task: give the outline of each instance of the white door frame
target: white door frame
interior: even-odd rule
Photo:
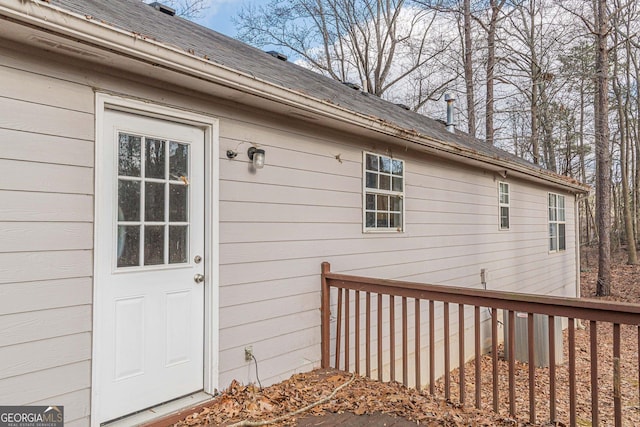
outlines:
[[[205,270],[204,297],[205,301],[204,314],[204,362],[203,383],[205,393],[213,394],[218,386],[219,310],[218,298],[219,288],[219,170],[217,158],[219,147],[219,120],[213,117],[143,101],[99,92],[95,93],[96,100],[94,186],[94,255],[93,312],[91,392],[91,426],[99,426],[100,403],[102,398],[97,374],[101,368],[100,341],[94,337],[101,333],[99,321],[101,306],[98,302],[101,296],[96,277],[101,277],[101,263],[97,262],[111,246],[97,241],[98,225],[105,221],[111,221],[111,218],[104,218],[103,204],[112,202],[101,199],[99,191],[104,184],[103,170],[105,163],[113,160],[102,158],[100,147],[104,144],[113,142],[104,140],[103,131],[105,110],[112,110],[130,112],[149,117],[167,120],[197,126],[205,131],[205,225]]]

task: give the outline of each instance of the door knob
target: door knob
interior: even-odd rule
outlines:
[[[196,283],[203,283],[205,278],[203,274],[196,274],[194,277],[195,284]]]

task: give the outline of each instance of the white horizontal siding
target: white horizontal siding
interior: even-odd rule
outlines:
[[[9,191],[0,190],[0,198],[3,202],[0,206],[0,221],[37,221],[55,222],[59,221],[70,222],[93,222],[93,196],[86,194],[68,194],[37,192]]]
[[[0,222],[0,235],[4,236],[0,242],[0,252],[54,251],[65,250],[91,250],[93,246],[93,225],[89,223],[63,222]]]
[[[260,170],[260,173],[248,174],[247,178],[248,182],[254,182],[262,184],[269,184],[280,189],[292,186],[321,190],[329,190],[339,192],[346,192],[356,194],[360,192],[361,188],[361,177],[346,177],[341,175],[324,173],[322,170],[314,171],[281,167],[273,165]],[[230,176],[241,173],[246,173],[248,168],[246,163],[242,162],[220,162],[221,176]]]
[[[567,195],[567,252],[548,254],[547,189],[509,178],[511,186],[511,230],[498,231],[497,175],[369,140],[222,102],[207,95],[173,93],[146,78],[102,74],[69,64],[57,64],[51,55],[46,63],[36,56],[0,48],[0,79],[34,83],[23,92],[14,88],[0,87],[0,165],[5,177],[0,184],[0,232],[8,238],[0,243],[0,297],[0,308],[0,350],[15,357],[16,349],[37,348],[66,340],[77,340],[76,352],[66,355],[61,348],[55,359],[63,366],[47,368],[46,361],[34,356],[0,381],[0,402],[42,402],[65,395],[80,408],[70,416],[68,425],[88,424],[90,370],[86,355],[83,341],[91,329],[91,310],[93,191],[94,88],[133,96],[208,114],[220,119],[220,247],[220,274],[219,389],[235,378],[243,382],[255,381],[254,365],[244,361],[244,346],[253,345],[264,385],[283,379],[292,373],[319,366],[320,289],[320,262],[331,261],[333,270],[364,275],[480,288],[480,268],[489,271],[488,288],[568,295],[575,293],[573,198]],[[394,155],[406,161],[405,233],[362,233],[362,150]],[[245,151],[253,144],[266,149],[266,167],[253,172]],[[36,391],[19,387],[18,378],[28,386],[52,383]],[[232,160],[225,158],[227,149],[240,153]],[[70,380],[63,385],[56,381],[69,375]]]
[[[296,349],[312,345],[303,340],[304,332],[319,326],[319,292],[309,292],[315,279],[319,288],[319,270],[321,261],[331,261],[333,271],[367,276],[480,288],[480,269],[488,270],[487,288],[572,296],[575,292],[575,259],[573,236],[573,198],[567,194],[567,252],[548,254],[547,189],[513,179],[506,180],[511,184],[511,230],[499,231],[497,182],[503,179],[489,172],[431,159],[407,152],[396,156],[405,160],[406,176],[405,210],[406,229],[404,233],[362,233],[362,151],[372,149],[366,145],[349,145],[349,138],[331,137],[316,130],[287,132],[287,128],[276,123],[252,125],[241,119],[223,120],[221,127],[221,222],[220,226],[221,384],[239,376],[254,381],[250,364],[243,362],[243,346],[251,344],[258,360],[277,358],[272,351],[255,343],[275,343],[287,336],[292,339],[287,348]],[[266,150],[266,167],[252,174],[242,151],[236,160],[226,160],[225,151],[254,143]],[[283,373],[302,368],[307,363],[293,357],[299,365],[282,365]],[[259,328],[264,322],[276,322],[277,328]],[[286,324],[285,318],[297,323],[295,327],[279,328]],[[457,334],[457,319],[452,318],[451,330]],[[377,151],[385,154],[385,147],[377,146]]]
[[[289,297],[318,291],[317,279],[317,275],[308,275],[310,276],[272,280],[274,281],[263,280],[256,282],[220,287],[219,294],[220,301],[224,301],[225,307],[229,307],[236,306],[241,307],[249,303]]]
[[[317,363],[315,360],[320,350],[319,345],[314,345],[303,348],[295,349],[277,356],[278,357],[267,359],[258,359],[259,367],[260,379],[263,385],[276,383],[285,380],[294,374],[309,371],[317,367]],[[257,383],[253,369],[253,364],[247,363],[244,367],[227,370],[224,377],[239,378],[243,378],[243,381]],[[293,349],[299,344],[296,342],[288,342],[287,347]],[[316,333],[320,333],[319,328]],[[240,352],[244,355],[244,350]]]
[[[91,334],[87,332],[80,334],[76,334],[23,343],[4,347],[0,347],[0,360],[13,361],[13,363],[0,366],[0,378],[8,378],[34,372],[66,365],[73,363],[89,360],[91,355]],[[46,353],[46,358],[40,357]]]
[[[6,129],[0,129],[0,158],[45,163],[92,167],[94,162],[93,155],[93,145],[90,141],[65,137],[37,134],[31,132]]]
[[[456,236],[447,235],[447,230],[443,229],[439,235],[425,237],[403,235],[390,240],[386,234],[370,234],[352,238],[304,240],[288,241],[286,245],[279,241],[263,242],[228,243],[221,245],[221,263],[226,264],[240,264],[248,262],[258,262],[292,260],[304,258],[324,257],[331,255],[334,259],[343,256],[360,256],[367,255],[383,257],[391,251],[400,253],[432,251],[438,255],[438,248],[446,245],[452,248],[456,248],[456,252],[443,255],[455,257],[459,255],[470,254],[481,252],[503,252],[505,243],[515,248],[525,247],[533,245],[539,248],[541,238],[539,233],[524,232],[520,233],[501,233],[492,238],[490,243],[482,234],[471,236],[466,235]],[[435,257],[432,252],[425,255]]]
[[[72,422],[65,422],[65,426],[68,427],[85,427],[90,425],[90,418],[88,417],[83,417],[83,418],[71,421]]]
[[[87,305],[66,307],[5,315],[1,317],[0,324],[0,347],[8,346],[51,338],[83,333],[91,330],[91,307]]]
[[[84,426],[90,425],[88,417],[90,413],[90,388],[85,388],[71,393],[67,393],[55,396],[48,397],[44,400],[27,403],[30,405],[47,406],[53,403],[55,405],[64,406],[65,426],[71,425]]]
[[[274,316],[287,316],[294,318],[297,314],[312,310],[317,307],[317,300],[320,296],[318,291],[309,293],[271,299],[266,299],[258,302],[246,303],[240,306],[221,307],[220,316],[220,329],[236,326],[241,326],[245,324],[253,324],[270,319]]]
[[[298,222],[313,223],[349,223],[360,222],[362,217],[362,210],[358,207],[346,207],[303,205],[269,204],[250,202],[230,202],[224,201],[220,203],[220,222],[275,223],[281,222],[286,223]]]
[[[62,108],[68,110],[93,114],[93,92],[91,87],[35,72],[29,72],[28,77],[28,85],[25,79],[25,73],[23,69],[11,67],[9,60],[4,66],[0,66],[0,80],[3,84],[0,88],[0,96],[20,101],[26,101],[38,104],[48,105],[58,109]]]
[[[52,106],[8,98],[0,97],[0,128],[5,129],[48,135],[91,141],[94,137],[94,127],[93,114],[64,109]]]
[[[284,359],[288,358],[288,354],[299,352],[310,355],[303,358],[302,363],[307,365],[312,366],[316,357],[315,353],[320,351],[320,327],[311,327],[313,328],[293,331],[263,340],[252,343],[254,353],[260,355],[259,364],[259,372],[262,380],[269,381],[269,377],[275,375],[282,375],[276,370],[279,364]],[[244,346],[232,348],[220,351],[220,361],[221,365],[228,366],[230,370],[241,370],[248,371],[250,381],[254,382],[256,381],[254,365],[249,364],[248,368],[245,361],[238,358],[236,354],[244,352]],[[273,373],[269,373],[269,365],[273,366]],[[296,366],[300,367],[300,360],[296,360]]]
[[[17,252],[5,253],[0,253],[0,284],[7,283],[37,281],[56,279],[84,277],[92,276],[92,251],[88,250],[72,251]]]
[[[331,191],[322,189],[309,189],[301,187],[296,187],[290,184],[278,186],[275,192],[273,186],[261,183],[251,183],[231,180],[226,182],[220,188],[220,199],[221,203],[230,202],[254,202],[264,204],[284,204],[289,205],[293,204],[305,206],[337,206],[345,208],[352,207],[360,208],[362,204],[360,199],[354,198],[352,193]]]
[[[93,194],[93,168],[33,162],[0,159],[0,168],[3,172],[3,179],[0,183],[0,190],[31,191],[54,193]]]
[[[267,339],[282,335],[290,335],[291,333],[310,328],[309,325],[319,325],[320,313],[316,310],[311,311],[307,310],[305,311],[286,316],[279,315],[275,313],[268,319],[255,323],[246,323],[239,325],[234,325],[220,330],[220,350],[222,351],[234,348],[240,348],[246,345],[251,345],[254,341]],[[246,339],[248,336],[254,339],[250,341]],[[244,351],[241,356],[244,357]],[[258,353],[257,357],[261,357]]]
[[[0,378],[0,401],[5,405],[22,405],[26,402],[31,402],[43,400],[56,396],[66,394],[71,390],[75,391],[87,389],[90,384],[90,361],[83,361],[49,369],[32,372],[25,374],[4,379]]]
[[[0,352],[0,401],[4,404],[56,404],[65,406],[65,425],[88,425],[90,402],[90,380],[92,292],[94,121],[94,97],[91,85],[74,82],[62,77],[83,74],[71,66],[65,69],[40,57],[3,49],[0,53],[0,167],[4,174],[0,184]]]
[[[92,281],[90,277],[11,283],[0,285],[0,311],[3,315],[65,307],[88,305],[92,303]]]

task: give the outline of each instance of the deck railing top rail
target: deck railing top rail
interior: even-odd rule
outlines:
[[[503,291],[496,291],[439,285],[427,284],[395,280],[362,277],[330,272],[330,264],[326,262],[321,264],[323,277],[331,282],[332,287],[370,292],[405,297],[495,308],[588,320],[601,321],[624,324],[640,325],[640,305],[621,302],[615,302],[568,297],[549,296]]]

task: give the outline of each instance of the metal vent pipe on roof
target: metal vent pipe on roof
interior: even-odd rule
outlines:
[[[454,105],[455,95],[446,92],[444,98],[447,104],[446,130],[451,133],[455,133]]]
[[[149,4],[149,5],[157,10],[170,16],[175,16],[176,12],[175,9],[174,9],[159,2],[154,2]]]
[[[277,51],[273,51],[266,51],[266,53],[282,61],[287,61],[288,59],[289,58],[285,55]]]
[[[361,90],[361,86],[356,83],[345,81],[343,81],[342,84],[352,89],[357,90]]]

